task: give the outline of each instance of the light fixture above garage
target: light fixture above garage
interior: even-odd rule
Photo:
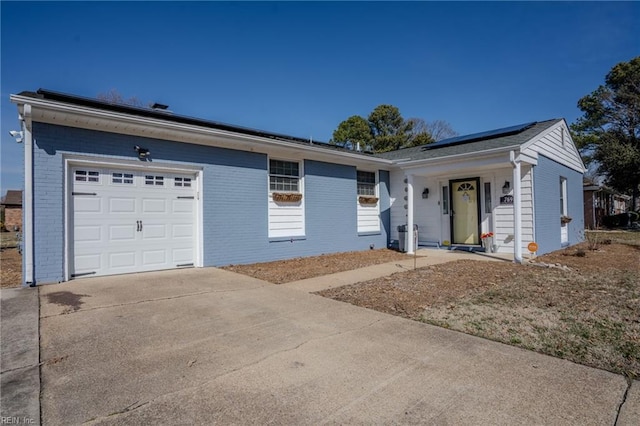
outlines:
[[[136,151],[140,160],[146,160],[150,155],[150,151],[147,149],[136,145],[135,147],[134,145],[134,150]]]

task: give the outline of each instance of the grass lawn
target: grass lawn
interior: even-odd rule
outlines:
[[[589,242],[540,257],[535,264],[517,265],[507,262],[488,262],[464,260],[403,272],[370,281],[323,291],[318,294],[354,304],[525,348],[591,366],[623,374],[631,378],[640,378],[640,232],[598,232],[598,250],[590,250],[594,242],[593,233],[588,234]]]

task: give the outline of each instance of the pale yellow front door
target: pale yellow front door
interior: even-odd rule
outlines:
[[[450,182],[452,207],[451,217],[452,239],[452,244],[463,244],[476,245],[480,243],[479,226],[479,179],[470,179]]]

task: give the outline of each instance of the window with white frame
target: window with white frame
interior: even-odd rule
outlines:
[[[449,190],[448,186],[442,186],[442,214],[444,215],[448,215],[449,213]]]
[[[362,196],[376,196],[376,172],[361,171],[357,170],[357,195]]]
[[[270,192],[300,192],[300,170],[299,163],[294,161],[274,160],[273,159],[269,161]]]
[[[484,193],[485,209],[485,213],[487,214],[491,214],[492,212],[492,204],[491,187],[491,183],[489,182],[485,182],[484,185]]]
[[[270,239],[281,239],[289,240],[293,237],[305,237],[305,207],[302,195],[304,191],[303,162],[269,159],[268,224],[268,235]]]
[[[380,204],[377,197],[377,172],[363,171],[357,169],[357,193],[358,197],[357,210],[357,232],[365,234],[370,233],[380,233]]]
[[[563,216],[568,216],[567,199],[567,179],[563,177],[560,177],[560,215]]]

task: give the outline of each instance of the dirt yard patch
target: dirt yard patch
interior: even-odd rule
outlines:
[[[329,254],[318,256],[298,258],[286,260],[246,265],[232,265],[221,268],[260,279],[276,284],[281,284],[329,274],[339,272],[356,269],[377,264],[408,259],[408,255],[387,249],[374,250]]]
[[[9,249],[0,249],[0,288],[19,287],[22,283],[22,257],[14,247]]]
[[[464,332],[634,377],[640,377],[640,233],[636,233],[637,237],[631,238],[632,245],[615,243],[603,245],[596,251],[588,250],[588,243],[539,257],[536,265],[517,265],[509,263],[463,260],[394,274],[388,277],[319,292],[323,296],[384,312]],[[542,264],[561,264],[571,268],[547,267]]]

